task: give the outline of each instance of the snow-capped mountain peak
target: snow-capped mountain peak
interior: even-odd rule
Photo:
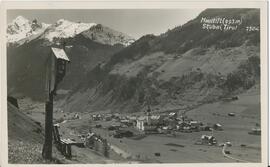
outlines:
[[[37,38],[44,39],[52,43],[59,42],[59,40],[67,38],[72,38],[81,33],[85,38],[88,38],[98,43],[109,45],[121,44],[127,46],[134,42],[134,38],[131,37],[123,33],[114,30],[108,27],[104,26],[100,24],[93,23],[89,23],[75,22],[64,19],[60,19],[53,24],[40,23],[35,19],[31,21],[27,19],[22,16],[19,16],[13,20],[8,26],[7,31],[7,37],[8,43],[19,45]]]
[[[93,26],[97,25],[95,24],[97,23],[88,23],[72,22],[64,19],[60,19],[49,29],[51,30],[46,31],[46,33],[44,35],[45,38],[52,42],[54,39],[55,38],[66,38],[73,37],[78,34],[79,34],[84,31],[87,30]]]
[[[60,19],[47,31],[45,33],[43,37],[51,42],[53,42],[58,39],[67,38],[73,37],[79,34],[81,34],[85,37],[90,39],[98,43],[109,45],[121,44],[125,46],[127,46],[131,44],[131,43],[135,41],[133,38],[123,33],[114,30],[100,24],[92,23],[73,22],[64,19]]]
[[[29,24],[30,21],[22,16],[19,16],[15,18],[12,22],[13,24],[17,24],[19,26],[23,26]]]
[[[22,16],[17,16],[9,25],[8,23],[7,34],[7,39],[8,43],[14,43],[24,40],[21,43],[25,42],[29,37],[29,39],[34,37],[32,36],[37,36],[37,35],[42,33],[49,25],[50,24],[40,23],[35,19],[32,21],[31,21],[27,19]]]

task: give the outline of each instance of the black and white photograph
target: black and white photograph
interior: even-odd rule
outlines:
[[[267,56],[262,53],[261,8],[235,8],[209,8],[205,7],[187,8],[154,8],[82,9],[6,9],[5,45],[6,49],[6,85],[8,164],[187,164],[191,163],[254,164],[263,162],[262,148],[267,146],[262,144],[263,127],[262,122],[266,113],[262,108],[262,80],[266,75],[262,68],[262,61]]]

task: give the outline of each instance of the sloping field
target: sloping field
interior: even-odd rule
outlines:
[[[164,80],[168,80],[172,77],[179,77],[187,72],[192,71],[197,71],[199,70],[206,73],[209,73],[225,75],[233,71],[238,67],[240,63],[248,59],[249,56],[259,55],[258,47],[254,47],[248,46],[243,45],[243,46],[231,48],[221,49],[217,50],[213,48],[207,49],[198,48],[192,49],[175,59],[168,61],[161,66],[155,71],[162,73],[159,78]]]
[[[29,117],[24,113],[14,106],[8,102],[8,162],[12,164],[49,164],[61,163],[65,162],[66,163],[70,163],[61,156],[54,146],[53,149],[53,161],[45,161],[42,157],[42,150],[44,139],[43,129],[40,123]]]
[[[238,96],[239,100],[228,102],[220,102],[209,104],[204,105],[193,110],[187,113],[188,117],[207,123],[212,124],[217,123],[221,124],[224,130],[222,131],[214,131],[214,135],[219,142],[223,142],[230,141],[233,146],[229,149],[234,157],[254,162],[260,161],[261,143],[261,137],[258,135],[251,135],[247,133],[251,131],[251,129],[260,126],[261,109],[260,111],[260,97],[258,85],[253,88],[247,92]],[[236,113],[234,117],[228,116],[230,112]]]
[[[41,126],[35,123],[35,121],[30,118],[23,113],[19,111],[16,107],[9,103],[8,104],[8,140],[9,138],[8,146],[8,150],[9,154],[8,158],[10,163],[23,163],[21,164],[30,163],[41,163],[42,161],[41,153],[42,151],[42,144],[43,136]]]
[[[115,74],[124,75],[128,77],[134,77],[141,71],[145,68],[150,68],[150,72],[156,72],[161,75],[159,75],[159,79],[168,80],[172,77],[179,77],[188,72],[192,71],[196,71],[200,70],[201,72],[225,75],[237,69],[241,62],[245,61],[251,56],[259,56],[259,48],[254,46],[250,46],[242,45],[243,46],[223,49],[218,49],[210,48],[206,49],[200,48],[194,48],[183,54],[166,54],[162,52],[156,52],[145,56],[135,61],[127,61],[121,64],[115,65],[113,69],[110,73]]]
[[[9,139],[14,140],[22,140],[30,142],[39,143],[43,140],[43,137],[42,130],[41,126],[29,117],[27,116],[14,106],[12,104],[8,103],[8,135]]]

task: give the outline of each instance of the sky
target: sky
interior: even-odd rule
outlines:
[[[52,24],[61,19],[65,19],[71,21],[77,22],[79,21],[87,23],[94,23],[101,24],[107,26],[116,30],[127,34],[137,39],[144,35],[149,34],[153,34],[158,35],[165,32],[169,29],[171,29],[177,26],[182,25],[198,16],[198,14],[204,9],[68,9],[59,9],[55,10],[51,9],[40,9],[32,10],[26,9],[28,10],[8,10],[7,17],[7,22],[9,23],[19,15],[24,17],[30,20],[36,19],[40,22],[48,23]]]

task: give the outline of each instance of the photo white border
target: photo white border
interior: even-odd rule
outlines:
[[[26,164],[22,165],[16,164],[8,164],[8,159],[7,118],[7,97],[6,54],[6,28],[7,22],[6,11],[9,9],[165,9],[184,9],[189,8],[193,9],[200,8],[260,8],[260,29],[261,37],[260,35],[261,45],[260,55],[261,65],[261,127],[262,131],[261,140],[261,163],[180,163],[176,164],[172,163],[166,164],[109,164],[63,164],[65,165],[60,164],[50,165],[51,167],[58,166],[72,166],[76,167],[93,166],[124,166],[142,167],[143,166],[155,167],[159,166],[174,167],[180,167],[185,166],[189,167],[197,166],[204,167],[221,166],[238,167],[242,166],[249,167],[263,167],[267,166],[268,152],[267,150],[268,146],[268,95],[268,77],[267,72],[268,68],[267,41],[267,2],[262,0],[256,1],[243,1],[245,0],[227,2],[218,0],[218,1],[163,1],[118,1],[108,0],[106,1],[59,1],[55,2],[51,1],[38,1],[34,2],[26,1],[25,2],[17,1],[2,2],[0,8],[0,38],[1,44],[0,48],[1,58],[1,104],[1,109],[0,130],[1,136],[0,145],[1,151],[0,155],[1,165],[5,167],[8,166],[26,166],[49,166],[45,164]]]

